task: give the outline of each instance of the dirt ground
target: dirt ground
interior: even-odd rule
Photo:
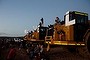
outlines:
[[[79,52],[71,52],[64,48],[53,48],[52,51],[54,52],[51,52],[50,59],[51,60],[90,60],[89,58],[85,58],[85,57],[79,54],[77,53]]]
[[[90,60],[89,58],[85,58],[77,53],[78,52],[73,52],[73,53],[67,50],[68,49],[60,48],[53,48],[52,47],[51,52],[46,56],[50,58],[50,60]],[[16,54],[15,60],[30,60],[27,54],[26,53],[25,49],[18,50],[20,49],[16,48],[17,51]],[[6,60],[6,59],[8,52],[9,49],[4,49],[2,53],[1,51],[2,55],[1,53],[1,59],[0,60]]]

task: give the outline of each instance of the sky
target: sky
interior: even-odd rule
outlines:
[[[23,35],[24,37],[25,33],[24,31],[27,30],[31,30],[29,31],[33,30],[33,26],[36,27],[39,23],[41,18],[44,18],[44,25],[46,26],[50,24],[54,24],[55,20],[55,16],[56,17],[58,16],[62,21],[64,18],[64,16],[67,11],[79,11],[88,13],[89,17],[89,21],[90,19],[90,0],[0,0],[0,35],[6,35],[17,36],[21,36]]]

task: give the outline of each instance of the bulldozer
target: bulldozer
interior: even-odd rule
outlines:
[[[50,50],[50,46],[52,45],[67,46],[70,48],[72,45],[72,48],[76,48],[76,49],[79,53],[79,54],[87,56],[85,57],[89,56],[90,58],[90,20],[88,20],[88,14],[83,12],[75,11],[68,11],[64,16],[64,21],[60,22],[62,21],[58,21],[61,20],[57,17],[56,16],[55,24],[49,26],[49,29],[47,31],[47,35],[45,37],[45,43],[47,43],[48,44],[47,49],[48,52]]]

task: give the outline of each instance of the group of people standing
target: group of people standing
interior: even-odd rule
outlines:
[[[5,43],[5,44],[0,43],[0,46],[1,48],[0,48],[0,57],[1,57],[1,54],[5,60],[16,60],[16,59],[19,59],[17,57],[20,54],[18,53],[20,51],[22,52],[23,51],[24,53],[23,54],[26,54],[27,53],[27,56],[29,57],[30,60],[48,60],[47,57],[46,57],[47,55],[45,54],[45,49],[42,44],[25,43],[25,44],[20,42],[19,44],[14,42],[12,43],[12,42],[8,42],[8,44]],[[6,54],[5,56],[4,55],[2,55],[1,50],[3,51],[3,49],[6,50],[4,51],[5,53]],[[5,49],[4,48],[2,48],[5,45],[6,48]],[[26,49],[26,52],[25,52]],[[6,55],[8,55],[6,56]],[[7,47],[6,46],[7,46]],[[6,51],[6,52],[5,51]],[[20,58],[21,58],[21,57]]]
[[[44,58],[44,53],[43,49],[44,51],[43,45],[38,44],[34,45],[32,44],[31,46],[26,49],[28,50],[26,50],[28,55],[29,55],[30,60],[34,60],[32,59],[39,60],[43,60]]]

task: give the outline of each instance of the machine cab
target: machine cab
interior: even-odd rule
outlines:
[[[88,22],[88,14],[86,13],[74,11],[68,11],[64,17],[65,22],[65,26],[73,25],[74,24],[87,24]]]
[[[79,41],[83,41],[83,37],[85,33],[88,28],[88,14],[86,13],[75,11],[68,11],[64,17],[65,22],[65,26],[68,26],[73,25],[75,27],[73,28],[74,34],[74,40],[78,42]]]

